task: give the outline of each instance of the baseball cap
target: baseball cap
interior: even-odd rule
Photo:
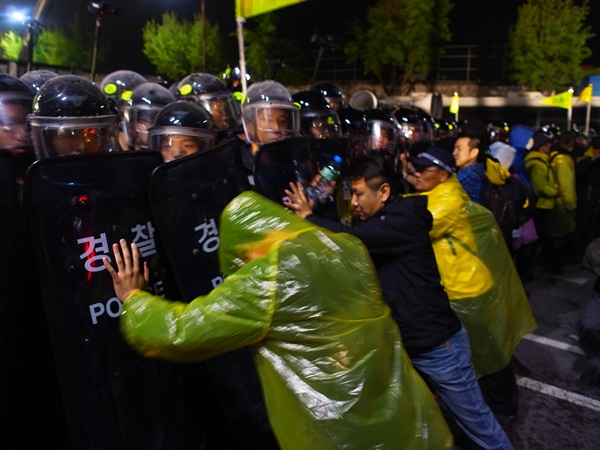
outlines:
[[[543,132],[537,132],[535,133],[534,133],[531,139],[531,144],[530,148],[533,149],[538,149],[544,145],[548,143],[553,143],[555,142],[554,138]]]
[[[453,174],[454,170],[455,160],[451,153],[435,146],[427,147],[427,150],[416,155],[408,158],[409,161],[418,166],[429,166],[436,165],[445,170]]]

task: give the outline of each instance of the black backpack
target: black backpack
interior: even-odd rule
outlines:
[[[533,217],[533,212],[537,199],[537,195],[531,186],[521,181],[516,175],[512,175],[501,185],[491,183],[486,174],[476,170],[484,185],[483,200],[483,205],[491,211],[500,227],[506,241],[510,249],[512,246],[512,238],[513,230],[519,228]]]

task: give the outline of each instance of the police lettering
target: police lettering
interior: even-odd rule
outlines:
[[[198,243],[203,245],[202,247],[205,253],[209,253],[213,252],[218,249],[220,241],[219,242],[218,231],[214,217],[208,221],[194,228],[195,231],[201,231],[202,233],[201,237],[198,239]]]
[[[112,318],[116,318],[120,316],[122,308],[122,304],[117,297],[112,297],[107,301],[105,306],[103,303],[96,303],[89,306],[90,313],[93,325],[98,325],[98,318],[105,313]]]
[[[86,259],[85,267],[88,272],[99,272],[106,269],[102,263],[102,258],[107,257],[110,263],[111,259],[108,254],[109,252],[109,248],[106,233],[101,233],[100,237],[96,239],[94,236],[85,237],[77,240],[77,243],[85,245],[85,252],[80,255],[80,259]]]
[[[156,254],[156,246],[154,238],[154,229],[151,222],[146,222],[148,223],[144,225],[138,224],[130,230],[135,234],[135,236],[132,242],[136,243],[142,257],[150,256]]]

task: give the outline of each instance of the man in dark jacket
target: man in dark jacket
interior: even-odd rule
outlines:
[[[297,215],[334,232],[345,232],[355,235],[365,244],[377,269],[384,296],[400,329],[405,347],[414,366],[447,406],[458,426],[478,445],[487,449],[511,449],[510,442],[482,397],[471,361],[470,345],[465,331],[450,305],[448,297],[440,282],[440,276],[429,236],[433,219],[427,208],[427,199],[420,196],[403,198],[397,196],[397,177],[394,169],[381,158],[369,156],[354,160],[349,174],[352,181],[352,203],[360,222],[350,227],[312,214],[312,208],[300,184],[292,184],[286,193],[291,201],[285,205],[294,211]]]

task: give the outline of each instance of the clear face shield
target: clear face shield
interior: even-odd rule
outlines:
[[[335,111],[347,106],[347,102],[345,98],[341,97],[325,97],[331,108]]]
[[[148,148],[148,131],[153,125],[156,116],[162,107],[162,106],[145,106],[141,107],[137,106],[131,106],[127,111],[127,115],[128,119],[126,128],[126,138],[130,149],[136,150]]]
[[[395,155],[397,147],[398,131],[393,124],[381,121],[373,121],[368,123],[369,135],[368,147],[373,152],[379,153],[383,156],[389,158],[393,158]]]
[[[247,138],[252,143],[261,145],[267,143],[273,142],[298,136],[300,131],[300,115],[299,110],[295,105],[284,102],[258,102],[244,106],[243,115],[243,123]]]
[[[32,97],[18,93],[2,93],[0,96],[0,149],[5,149],[10,150],[13,154],[18,155],[32,154],[33,152],[31,137],[27,123],[27,116],[31,113],[32,103]]]
[[[29,118],[35,151],[39,159],[57,156],[64,156],[87,153],[100,153],[117,151],[118,116],[114,115],[106,116],[80,117],[63,117],[65,118],[29,116]]]
[[[301,118],[302,130],[308,135],[310,135],[317,139],[334,139],[342,136],[340,120],[337,114],[333,112],[318,112],[306,114]]]
[[[222,129],[239,130],[241,127],[241,108],[239,103],[233,96],[228,93],[213,94],[193,95],[189,96],[196,103],[204,107],[210,114],[215,128]]]
[[[216,141],[215,134],[212,130],[206,130],[181,127],[158,127],[150,130],[149,135],[149,149],[160,151],[164,161],[166,162],[170,161],[199,152],[203,152],[213,147]]]

